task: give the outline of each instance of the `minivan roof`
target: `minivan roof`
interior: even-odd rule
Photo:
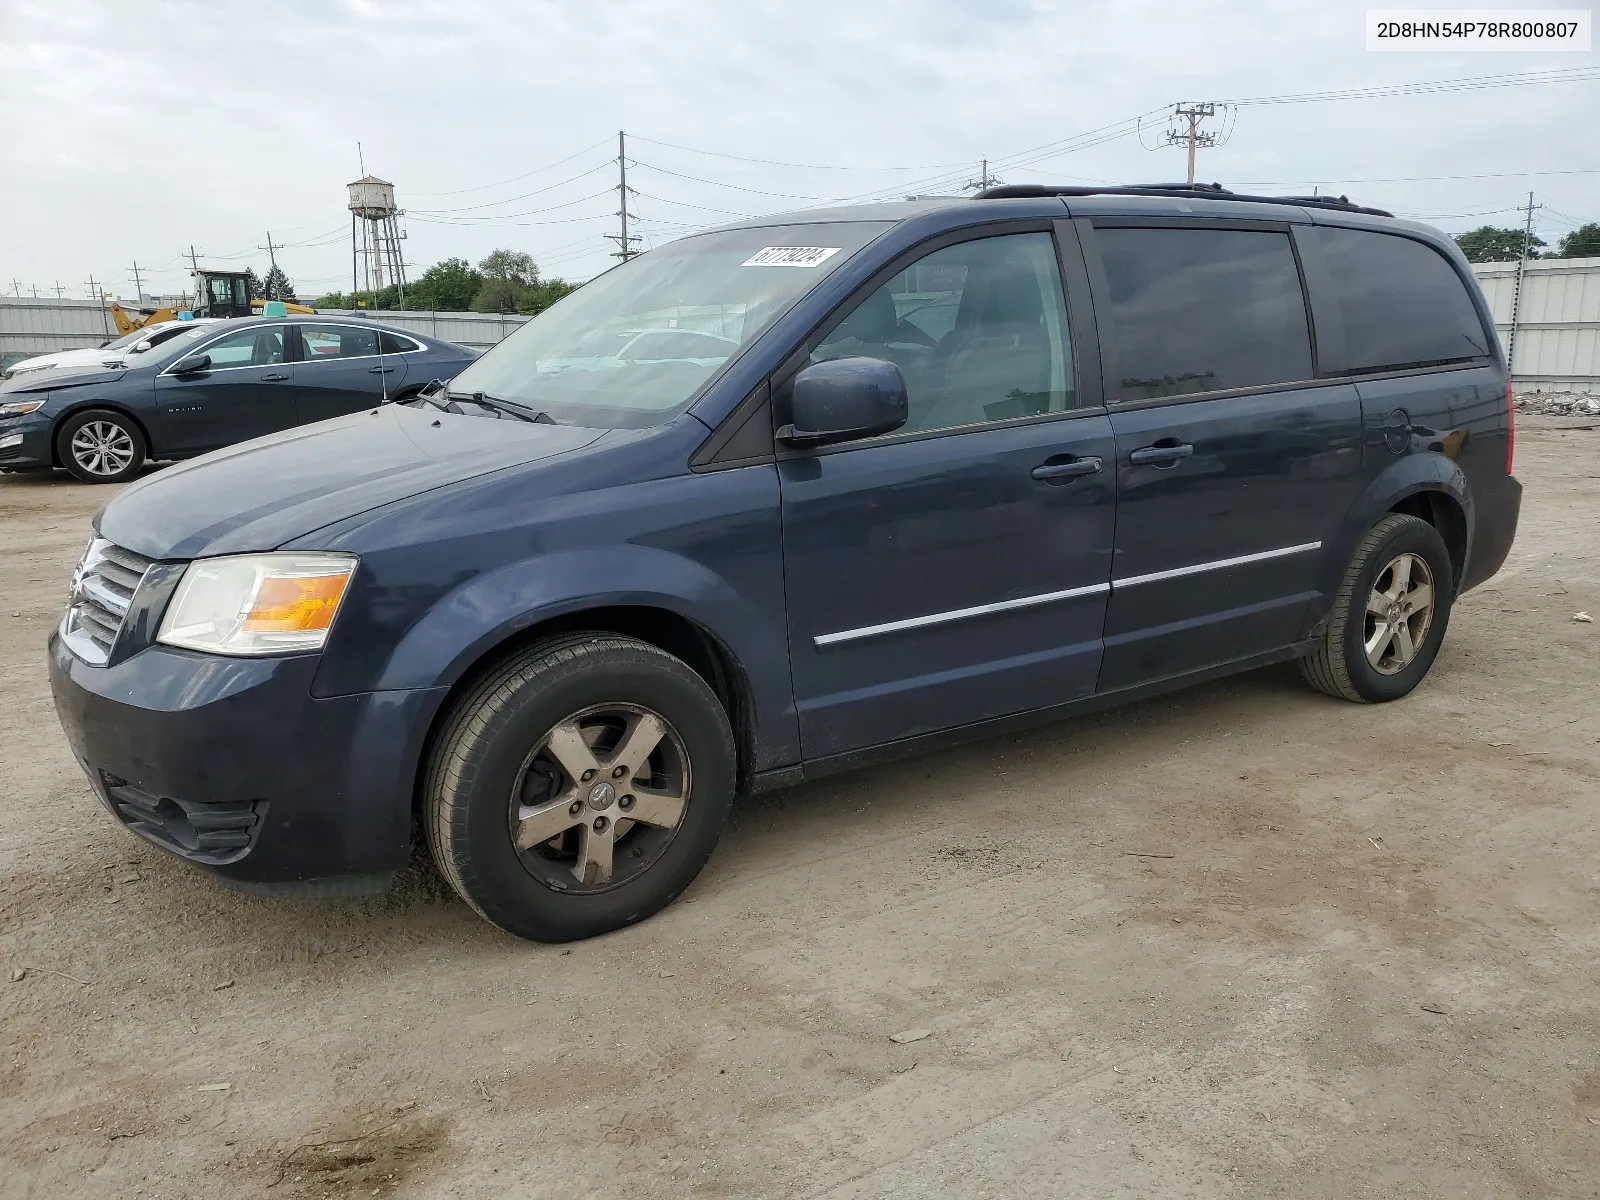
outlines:
[[[1068,202],[1074,199],[1095,198],[1094,212],[1102,213],[1120,197],[1130,201],[1130,215],[1151,215],[1169,207],[1174,215],[1227,215],[1227,205],[1263,205],[1398,220],[1387,210],[1357,205],[1344,196],[1264,196],[1232,192],[1218,184],[1122,184],[1065,186],[1026,184],[997,186],[969,196],[916,196],[897,201],[877,201],[762,215],[720,227],[730,229],[851,221],[898,223],[939,210],[966,209],[975,219],[983,219],[979,214],[1000,215],[989,210],[999,201],[1011,201],[1014,209],[1026,206],[1026,202]]]

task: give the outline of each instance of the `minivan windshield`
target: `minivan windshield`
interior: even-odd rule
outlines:
[[[834,222],[731,230],[688,237],[636,257],[587,283],[499,343],[450,381],[451,393],[478,393],[527,406],[562,423],[604,428],[638,428],[662,423],[684,410],[710,376],[802,294],[889,226],[882,222]]]

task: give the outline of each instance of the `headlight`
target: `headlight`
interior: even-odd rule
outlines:
[[[43,406],[46,401],[42,399],[9,403],[0,405],[0,418],[24,415],[34,412]]]
[[[352,555],[307,552],[232,556],[196,560],[189,565],[162,622],[157,640],[165,644],[212,653],[247,656],[322,649],[357,562]]]

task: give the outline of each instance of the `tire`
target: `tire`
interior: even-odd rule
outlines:
[[[137,423],[123,413],[102,409],[88,409],[70,415],[61,425],[56,436],[56,450],[62,464],[75,478],[87,483],[118,484],[135,477],[146,461],[148,449],[144,436]]]
[[[1329,695],[1359,703],[1387,702],[1408,695],[1428,673],[1444,638],[1454,597],[1454,568],[1442,537],[1429,523],[1411,515],[1389,514],[1375,524],[1360,540],[1333,600],[1320,647],[1300,662],[1301,677],[1312,687]],[[1420,582],[1431,589],[1431,611],[1424,614],[1417,590]],[[1369,657],[1368,638],[1377,642],[1377,650]],[[1387,604],[1387,615],[1379,611],[1391,595],[1400,599]],[[1407,573],[1408,586],[1390,569]]]
[[[428,845],[441,874],[482,917],[513,935],[541,942],[565,942],[609,932],[650,916],[680,894],[705,866],[729,817],[737,781],[734,744],[727,714],[707,683],[682,661],[649,644],[619,635],[594,632],[563,635],[537,642],[493,667],[461,696],[446,716],[426,769],[421,807]],[[648,743],[654,747],[638,772],[617,762]],[[665,827],[677,803],[677,824]],[[605,824],[610,840],[592,831]],[[603,878],[601,857],[613,871]]]

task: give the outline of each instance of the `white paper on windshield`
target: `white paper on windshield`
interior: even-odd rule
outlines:
[[[742,263],[744,267],[769,266],[814,268],[839,251],[839,247],[776,246],[763,248]]]

